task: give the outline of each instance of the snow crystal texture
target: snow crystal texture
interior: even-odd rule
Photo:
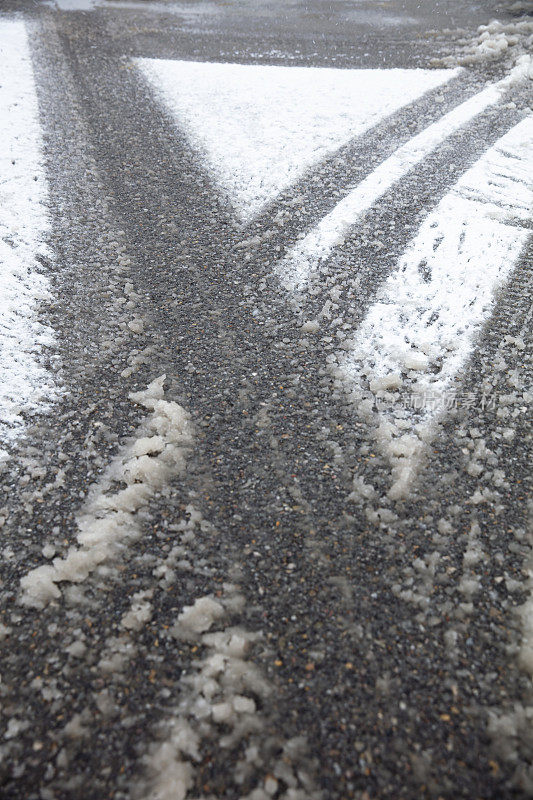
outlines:
[[[38,320],[38,302],[49,297],[49,284],[40,259],[49,255],[44,241],[50,227],[46,209],[47,187],[42,162],[42,145],[36,93],[26,30],[23,22],[18,20],[0,20],[0,27],[0,346],[0,444],[13,441],[23,428],[23,414],[45,409],[55,394],[52,377],[42,364],[43,349],[54,345],[53,331]]]
[[[267,204],[301,178],[305,171],[354,137],[361,135],[387,116],[452,78],[455,71],[414,69],[361,70],[210,63],[170,60],[138,59],[137,64],[154,87],[182,130],[186,132],[202,156],[243,222],[248,222]]]

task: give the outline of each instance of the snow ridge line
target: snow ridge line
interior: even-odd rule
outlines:
[[[377,441],[392,465],[393,484],[388,494],[391,499],[403,499],[414,479],[422,456],[453,396],[453,380],[470,356],[478,333],[493,307],[495,293],[509,276],[529,235],[524,224],[529,220],[533,200],[533,115],[529,115],[495,143],[461,178],[424,221],[350,342],[345,343],[345,353],[338,353],[333,373],[361,414],[374,424]]]
[[[7,444],[23,431],[22,412],[33,413],[45,410],[58,393],[52,377],[42,364],[43,349],[55,345],[54,331],[37,319],[38,302],[50,298],[49,282],[40,260],[52,256],[44,241],[51,227],[46,205],[48,189],[42,161],[42,139],[39,120],[37,97],[26,28],[23,20],[0,20],[0,141],[2,145],[0,154],[0,318],[0,436]],[[0,449],[0,461],[8,455]]]
[[[138,540],[142,534],[143,515],[152,497],[172,476],[184,474],[187,456],[193,441],[193,432],[189,414],[177,403],[164,400],[163,386],[166,376],[162,375],[150,383],[146,390],[130,394],[129,398],[152,412],[139,427],[136,433],[117,454],[101,480],[91,488],[87,502],[77,519],[79,547],[71,547],[65,557],[53,559],[52,565],[43,565],[32,570],[21,579],[21,592],[20,602],[24,605],[41,609],[51,601],[61,598],[60,582],[81,583],[102,564],[119,556],[130,542]],[[125,482],[126,489],[117,488]]]
[[[531,56],[524,56],[505,78],[477,93],[422,131],[400,147],[347,195],[308,233],[293,247],[277,267],[276,272],[285,288],[290,291],[304,291],[312,273],[320,270],[320,263],[329,257],[334,248],[340,244],[350,229],[365,212],[396,183],[440,145],[443,141],[488,107],[499,102],[503,94],[514,85],[528,77],[533,61]]]
[[[274,796],[280,800],[321,800],[322,795],[315,785],[304,736],[286,740],[264,736],[265,721],[260,708],[272,694],[273,688],[256,665],[249,661],[248,650],[262,635],[226,624],[228,615],[242,610],[247,603],[236,585],[226,583],[221,597],[202,596],[182,611],[168,633],[176,639],[189,642],[203,650],[204,655],[180,681],[181,697],[171,716],[161,725],[161,738],[150,745],[143,761],[145,776],[132,791],[133,800],[191,800],[195,774],[195,763],[202,761],[201,742],[214,743],[219,754],[241,745],[243,756],[235,765],[233,782],[238,793],[247,780],[256,784],[249,794],[241,795],[241,800],[270,800]]]

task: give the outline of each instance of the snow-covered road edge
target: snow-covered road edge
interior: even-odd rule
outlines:
[[[0,21],[0,334],[0,457],[3,445],[12,442],[24,429],[23,415],[46,410],[59,391],[50,372],[43,365],[43,351],[54,345],[54,332],[38,319],[39,302],[50,298],[50,285],[42,262],[51,256],[45,241],[51,228],[47,207],[48,190],[42,156],[42,137],[39,120],[38,103],[26,28],[23,20],[4,20]]]

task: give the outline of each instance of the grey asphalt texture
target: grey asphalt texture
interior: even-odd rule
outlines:
[[[438,108],[431,94],[394,115],[320,165],[242,231],[200,160],[163,111],[129,60],[134,56],[336,67],[427,67],[432,59],[455,53],[457,38],[496,17],[505,23],[518,17],[509,4],[461,2],[206,2],[171,5],[146,1],[64,11],[50,3],[4,2],[1,13],[22,14],[30,26],[50,192],[53,299],[41,311],[57,333],[61,366],[50,364],[68,391],[50,415],[33,418],[2,478],[1,620],[12,630],[1,646],[0,797],[10,800],[126,800],[139,780],[144,752],[183,690],[182,678],[199,656],[195,646],[163,636],[183,607],[236,579],[247,602],[233,622],[261,635],[250,654],[273,688],[261,705],[262,735],[273,751],[291,737],[306,736],[304,762],[324,800],[450,798],[506,800],[533,796],[533,730],[526,711],[533,707],[531,680],[516,664],[521,626],[515,610],[527,599],[527,500],[532,456],[530,414],[524,409],[514,417],[515,439],[501,438],[500,397],[510,394],[513,369],[531,384],[531,351],[503,345],[505,335],[526,338],[531,290],[531,244],[525,250],[460,380],[460,393],[476,396],[475,404],[460,406],[444,423],[411,497],[395,503],[385,498],[390,473],[369,432],[325,370],[325,358],[337,345],[321,332],[303,337],[299,326],[325,304],[325,293],[304,300],[303,318],[271,272],[281,253],[401,143],[508,68],[506,57],[473,65],[453,81]],[[43,562],[42,546],[51,541],[60,555],[76,540],[76,518],[87,492],[144,415],[127,396],[166,372],[166,397],[183,405],[192,415],[196,433],[186,472],[151,501],[144,534],[107,573],[85,580],[86,604],[60,600],[39,611],[19,605],[20,577]],[[425,214],[487,147],[520,119],[529,97],[519,88],[511,106],[491,108],[424,160],[366,214],[335,258],[339,271],[360,269],[364,277],[359,295],[340,299],[337,315],[355,327]],[[166,555],[191,502],[213,526],[190,541],[190,564],[173,585],[154,594],[152,620],[135,635],[135,653],[122,673],[103,673],[98,664],[136,592],[154,585],[153,565]],[[215,737],[204,739],[190,797],[243,798],[261,778],[252,771],[238,788],[233,776],[244,744],[223,751]],[[471,429],[481,430],[506,481],[484,504],[473,507],[471,498],[481,480],[465,471]],[[481,588],[468,612],[459,588],[470,525],[476,519],[485,558],[478,571]],[[427,609],[400,598],[393,588],[423,585],[425,575],[413,564],[438,553]],[[356,473],[376,487],[382,514],[370,519],[363,504],[348,500]],[[132,282],[145,331],[135,336],[124,323],[124,285]],[[275,213],[286,210],[287,222],[242,255],[241,241],[270,230]],[[134,349],[152,351],[131,376],[121,376]],[[1,738],[12,718],[30,721],[17,736]],[[72,737],[64,727],[78,713],[85,733]],[[86,654],[76,659],[64,649],[82,636]],[[103,713],[94,699],[104,690],[114,701]],[[489,385],[494,404],[481,408],[481,387]],[[456,649],[448,647],[443,634],[452,627],[458,634]],[[60,468],[67,473],[64,484],[51,487]],[[258,424],[258,413],[267,406],[269,425]],[[493,722],[508,716],[507,729]],[[438,523],[453,519],[452,531]]]

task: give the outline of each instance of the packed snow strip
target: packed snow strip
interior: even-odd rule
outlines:
[[[39,302],[49,297],[49,283],[39,259],[50,255],[45,242],[50,226],[46,208],[47,187],[42,160],[42,141],[38,112],[38,104],[26,29],[21,20],[0,20],[0,319],[0,443],[12,441],[23,429],[23,414],[44,410],[56,393],[52,377],[42,365],[43,349],[54,344],[53,331],[38,320]]]
[[[531,61],[526,55],[506,78],[486,88],[468,99],[400,147],[375,170],[338,203],[306,236],[295,245],[278,267],[278,272],[285,287],[290,290],[303,290],[312,274],[320,271],[320,263],[329,257],[333,249],[341,243],[350,229],[365,212],[396,183],[440,145],[447,138],[488,107],[497,103],[509,88],[527,76]]]
[[[228,615],[242,609],[246,601],[233,584],[225,584],[222,597],[202,596],[182,611],[169,633],[174,638],[191,642],[202,654],[189,673],[181,678],[179,702],[170,716],[160,727],[159,740],[150,745],[143,761],[145,776],[132,790],[132,797],[139,800],[185,800],[197,795],[193,791],[196,767],[202,760],[202,744],[212,747],[214,742],[220,758],[240,747],[242,755],[232,770],[234,785],[232,796],[239,796],[244,800],[320,800],[321,794],[316,787],[306,755],[306,740],[302,737],[286,740],[264,736],[264,718],[261,708],[272,694],[273,688],[249,657],[250,646],[261,636],[227,624]],[[255,785],[251,792],[243,795],[242,784],[250,781]]]
[[[503,137],[465,174],[427,217],[368,313],[349,346],[349,353],[340,358],[337,376],[361,411],[374,418],[372,410],[377,398],[377,440],[392,463],[394,483],[389,493],[392,498],[403,497],[413,480],[424,445],[434,435],[434,424],[445,408],[446,393],[451,392],[454,378],[470,356],[477,334],[491,312],[495,293],[509,276],[528,236],[524,223],[530,219],[533,200],[533,116],[528,116]]]
[[[429,91],[449,81],[459,71],[445,70],[399,69],[351,70],[328,68],[251,65],[170,60],[137,59],[136,63],[194,146],[210,167],[214,176],[242,221],[247,222],[284,190],[295,184],[305,171],[351,139],[360,135],[386,117]]]
[[[21,581],[22,594],[21,603],[41,609],[49,602],[62,597],[58,584],[65,582],[80,583],[103,563],[120,556],[130,543],[140,538],[142,534],[143,514],[154,494],[173,477],[184,472],[187,454],[193,442],[192,424],[188,413],[178,404],[164,399],[164,375],[156,379],[143,391],[130,394],[131,399],[151,411],[134,436],[116,456],[100,482],[91,488],[87,502],[77,520],[79,547],[72,547],[63,558],[55,558],[51,565],[44,565],[32,570]]]

